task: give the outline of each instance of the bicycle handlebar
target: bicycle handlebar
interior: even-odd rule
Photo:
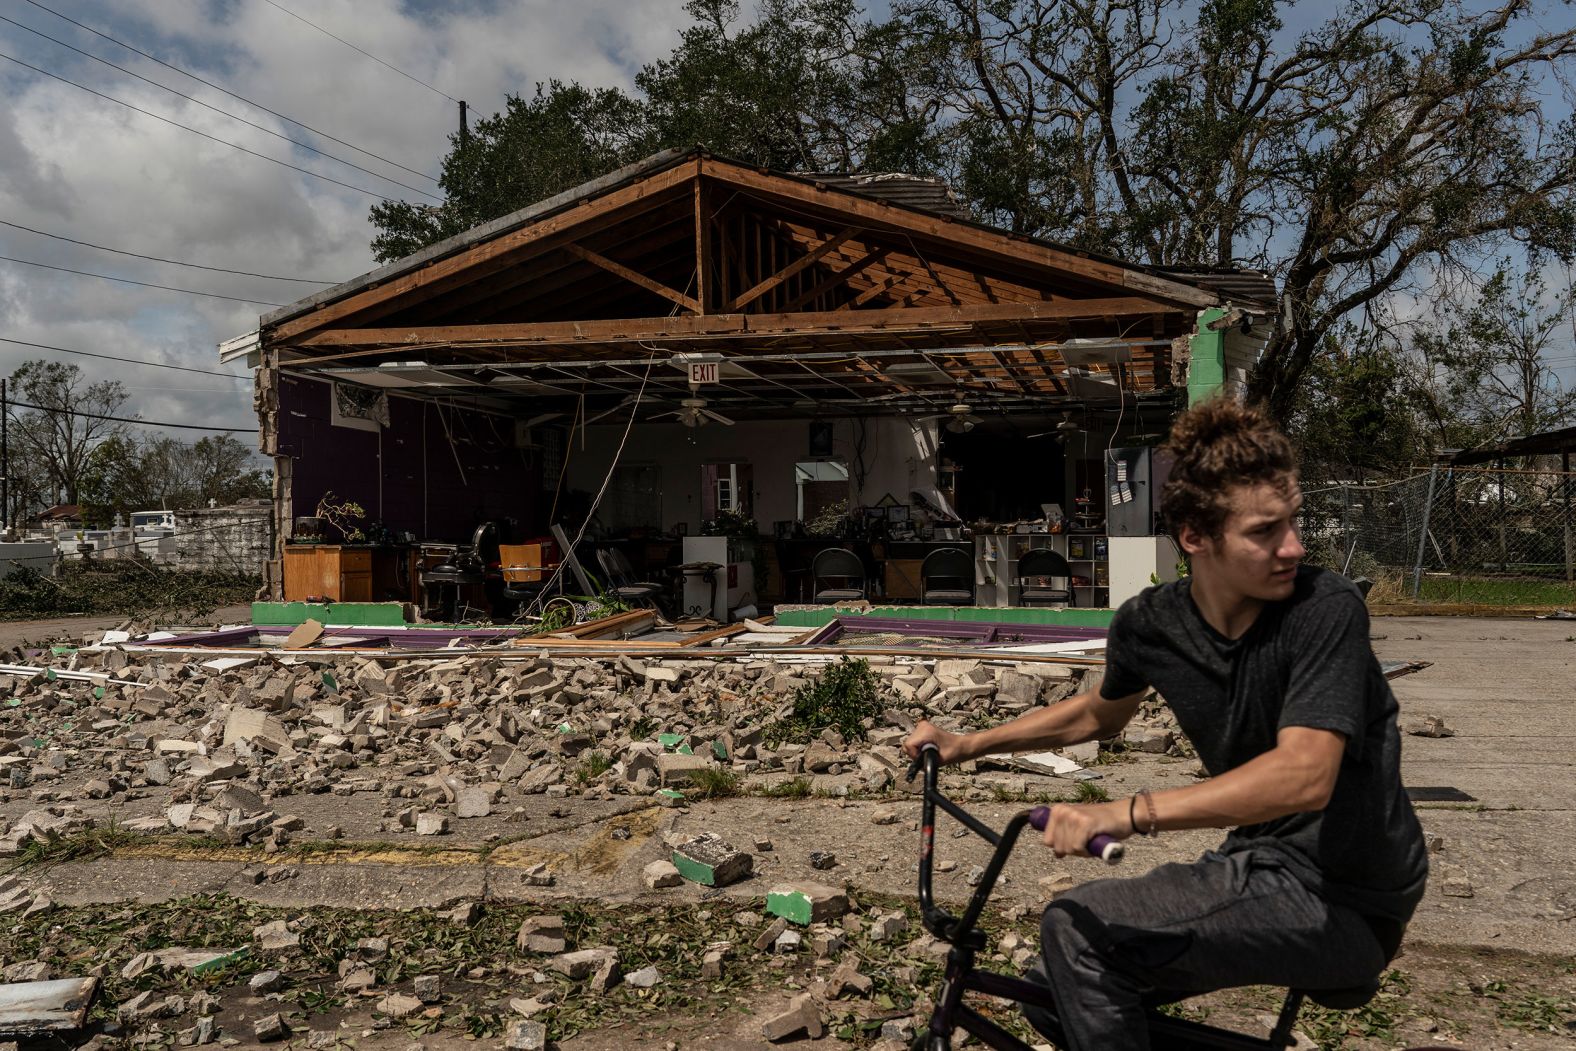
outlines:
[[[1097,857],[1109,864],[1115,864],[1120,861],[1124,853],[1124,844],[1107,834],[1097,834],[1088,841],[1086,849],[1091,857]],[[1029,825],[1043,833],[1048,823],[1051,809],[1046,806],[1040,806],[1030,810]]]
[[[923,768],[925,775],[924,791],[928,795],[935,790],[939,772],[939,749],[936,745],[927,743],[921,747],[920,756],[911,762],[907,779],[911,781]],[[1122,843],[1109,835],[1099,834],[1090,839],[1086,846],[1088,854],[1113,866],[1122,859],[1125,849]],[[1028,824],[1043,833],[1049,821],[1050,807],[1038,805],[1027,813]]]

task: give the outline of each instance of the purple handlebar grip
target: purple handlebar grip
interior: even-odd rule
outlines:
[[[1121,860],[1124,852],[1123,844],[1112,837],[1102,834],[1093,837],[1086,845],[1086,849],[1090,856],[1099,858],[1109,864],[1115,864]],[[1029,824],[1037,830],[1043,832],[1049,820],[1050,808],[1043,806],[1032,808],[1029,815]]]

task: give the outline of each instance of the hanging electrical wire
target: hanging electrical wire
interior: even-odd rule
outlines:
[[[158,58],[115,37],[85,24],[34,0],[24,0],[30,5],[65,21],[85,31],[117,45],[141,57],[253,107],[328,140],[412,174],[437,183],[438,179],[421,171],[404,165],[338,138],[229,90],[210,80]]]
[[[243,376],[159,362],[146,361],[133,358],[66,348],[4,337],[0,337],[0,343],[6,343],[70,355],[109,360],[147,367],[165,369],[218,377],[239,381],[252,382],[252,376]]]
[[[119,277],[89,272],[2,255],[0,261],[8,262],[137,286],[171,291],[246,304],[276,307],[286,305],[276,302],[254,300],[140,281]]]
[[[317,148],[309,143],[288,136],[241,116],[219,108],[192,96],[160,83],[4,16],[0,14],[0,20],[10,24],[138,80],[171,93],[197,105],[289,143],[359,171],[434,200],[440,200],[436,195]]]
[[[83,418],[153,427],[233,433],[256,433],[257,427],[242,428],[154,421],[110,415],[88,413],[77,410],[36,405],[12,399],[8,401],[8,406],[31,409],[48,413],[69,415]]]
[[[402,70],[381,58],[348,41],[272,0],[265,0],[269,5],[331,38],[413,82],[418,84],[454,103],[459,104],[460,100],[456,99],[430,84]]]
[[[0,57],[42,75],[77,88],[83,91],[209,140],[232,148],[238,151],[293,170],[309,176],[389,202],[395,200],[375,191],[354,185],[269,156],[194,128],[91,88],[23,61],[8,54],[0,53]]]
[[[338,282],[322,279],[308,279],[266,274],[186,262],[118,249],[51,233],[5,220],[0,218],[0,225],[56,240],[115,254],[156,262],[213,272],[281,281],[322,285],[331,285]]]
[[[100,91],[96,91],[84,84],[77,84],[76,80],[72,80],[49,71],[49,69],[40,69],[36,66],[21,60],[14,55],[7,55],[0,51],[0,57],[19,65],[51,80],[60,80],[61,84],[68,84],[80,91],[87,91],[88,95],[95,95],[107,102],[114,102],[119,106],[124,106],[154,120],[163,121],[174,128],[178,128],[209,140],[231,148],[237,150],[281,167],[286,167],[294,172],[301,172],[301,175],[309,175],[313,178],[319,178],[327,183],[332,183],[336,186],[343,186],[356,192],[388,202],[392,202],[393,198],[362,185],[357,187],[355,183],[346,183],[311,169],[306,169],[297,164],[291,164],[278,158],[272,158],[265,153],[260,153],[256,150],[248,150],[239,143],[231,142],[218,136],[211,136],[205,131],[198,131],[189,124],[184,124],[177,120],[172,120],[168,117],[161,117],[152,110],[143,109],[123,99],[119,99],[112,95],[105,95]]]

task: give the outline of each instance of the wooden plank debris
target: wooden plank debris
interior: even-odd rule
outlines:
[[[0,986],[0,1036],[15,1038],[79,1029],[85,1024],[88,1011],[98,990],[99,979],[95,977],[5,984]]]

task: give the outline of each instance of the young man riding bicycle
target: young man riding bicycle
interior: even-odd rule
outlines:
[[[1054,806],[1043,838],[1058,856],[1083,855],[1090,839],[1214,827],[1231,829],[1222,846],[1192,864],[1165,864],[1139,878],[1086,882],[1047,906],[1042,923],[1043,972],[1054,990],[1060,1021],[1072,1051],[1147,1049],[1144,1008],[1217,989],[1252,984],[1324,988],[1359,986],[1374,980],[1394,954],[1426,882],[1427,858],[1422,832],[1400,782],[1397,705],[1369,644],[1367,612],[1356,587],[1339,575],[1300,563],[1305,553],[1295,523],[1301,499],[1290,442],[1257,411],[1222,399],[1198,406],[1177,419],[1168,443],[1176,461],[1162,494],[1162,513],[1191,564],[1189,578],[1149,589],[1123,605],[1110,626],[1105,680],[1094,690],[980,733],[954,734],[923,721],[904,743],[910,757],[934,743],[944,763],[1112,737],[1132,718],[1150,688],[1171,707],[1211,778],[1201,783],[1109,802]]]

